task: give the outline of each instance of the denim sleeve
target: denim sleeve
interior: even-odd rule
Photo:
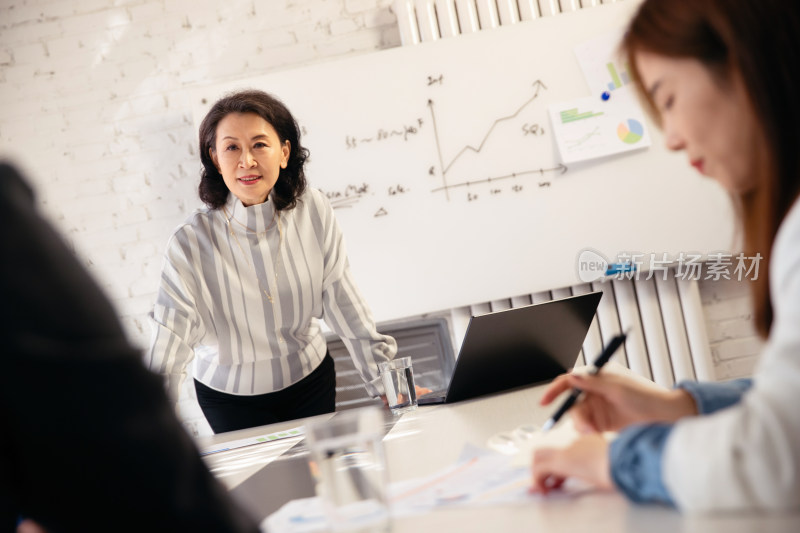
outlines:
[[[610,446],[610,464],[612,477],[617,487],[631,500],[637,502],[663,502],[675,505],[663,483],[661,468],[664,447],[673,426],[668,424],[645,425],[632,426],[622,431]]]
[[[632,426],[622,431],[610,446],[610,455],[611,475],[617,487],[631,500],[637,502],[663,502],[675,505],[663,482],[661,468],[664,448],[673,426],[669,424],[652,424],[646,425]],[[752,385],[752,379],[740,379],[719,383],[682,381],[677,387],[687,391],[695,400],[700,414],[709,414],[738,403],[743,395]]]
[[[692,396],[696,404],[700,414],[709,414],[733,405],[739,402],[743,394],[752,387],[752,379],[738,379],[725,382],[705,382],[683,381],[678,384],[677,387],[686,391]]]

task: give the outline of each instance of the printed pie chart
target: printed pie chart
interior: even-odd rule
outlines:
[[[628,119],[627,121],[619,124],[617,130],[617,134],[620,140],[628,144],[634,144],[641,140],[644,132],[642,124],[638,121],[633,119]]]

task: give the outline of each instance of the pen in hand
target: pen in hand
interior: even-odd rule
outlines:
[[[596,375],[605,364],[609,361],[611,357],[624,342],[627,336],[627,332],[614,337],[606,346],[588,371],[589,375]],[[542,433],[549,431],[560,419],[575,403],[583,392],[580,388],[574,388],[570,394],[547,422],[542,426]]]

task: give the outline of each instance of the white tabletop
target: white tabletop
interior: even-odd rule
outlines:
[[[397,518],[393,525],[393,533],[434,531],[467,533],[472,532],[589,531],[593,533],[642,532],[731,533],[756,531],[760,533],[800,531],[800,514],[737,514],[702,516],[686,516],[666,506],[632,504],[617,492],[587,491],[564,496],[540,496],[523,505],[446,509],[419,516]],[[466,444],[486,448],[490,437],[525,424],[542,425],[553,409],[540,407],[538,403],[545,386],[538,386],[450,405],[426,406],[397,418],[384,439],[390,482],[401,481],[425,476],[455,464]],[[262,519],[288,499],[313,495],[302,439],[293,438],[210,455],[204,458],[213,472],[258,519]],[[301,420],[224,434],[202,439],[201,446],[284,430],[302,425]],[[556,445],[569,438],[572,430],[563,423],[548,435]]]

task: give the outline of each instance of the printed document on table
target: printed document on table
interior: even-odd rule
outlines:
[[[423,514],[442,508],[468,506],[522,504],[529,503],[539,497],[528,493],[530,482],[530,466],[511,456],[470,446],[466,446],[461,458],[456,464],[440,470],[429,476],[391,484],[389,488],[391,514],[394,518]],[[261,523],[262,531],[274,533],[305,533],[325,530],[327,526],[321,501],[318,496],[290,501]],[[568,487],[563,493],[567,496],[576,492]]]

